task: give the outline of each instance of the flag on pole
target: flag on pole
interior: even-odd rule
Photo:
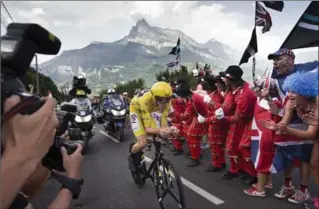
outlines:
[[[179,36],[176,46],[172,48],[171,53],[170,51],[169,55],[176,55],[180,54],[180,38]]]
[[[180,62],[180,56],[179,53],[176,57],[176,59],[165,64],[167,67],[172,68],[178,66]]]
[[[256,7],[255,12],[255,25],[258,26],[262,26],[262,33],[264,33],[270,30],[271,26],[272,26],[272,22],[270,14],[267,11],[260,3],[256,1],[255,3]]]
[[[314,47],[318,47],[319,45],[319,2],[317,1],[312,1],[308,7],[302,15],[290,33],[280,48],[296,49]]]
[[[284,2],[282,1],[262,1],[266,7],[267,7],[274,10],[281,12],[283,10],[284,6]]]
[[[244,63],[247,63],[250,57],[255,55],[258,52],[257,39],[256,31],[256,27],[254,27],[251,37],[250,41],[245,51],[244,52],[239,64],[240,65]]]

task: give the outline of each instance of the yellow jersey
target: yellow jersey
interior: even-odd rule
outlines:
[[[167,103],[163,111],[161,112],[151,92],[147,92],[143,94],[145,95],[139,96],[141,97],[136,96],[132,98],[130,105],[130,120],[133,132],[136,137],[144,135],[146,135],[145,128],[154,128],[167,127],[168,125],[168,121],[167,121],[169,110],[170,112],[171,102]]]

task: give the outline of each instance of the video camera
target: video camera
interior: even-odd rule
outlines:
[[[37,24],[11,23],[7,28],[7,33],[1,37],[1,108],[2,120],[7,118],[7,114],[3,114],[3,101],[13,95],[17,95],[21,98],[21,102],[15,106],[9,111],[11,115],[19,113],[22,114],[31,114],[37,111],[44,103],[40,98],[30,94],[27,92],[25,87],[19,78],[25,75],[26,72],[30,67],[32,60],[36,53],[48,55],[57,55],[61,47],[61,41],[54,35],[39,25]],[[57,115],[59,119],[60,123],[54,142],[54,144],[42,161],[43,165],[50,169],[54,169],[64,171],[62,156],[60,150],[61,146],[65,147],[69,154],[73,153],[76,150],[77,144],[73,141],[66,140],[60,137],[58,137],[66,131],[68,122],[74,119],[75,115],[64,111],[57,111]]]

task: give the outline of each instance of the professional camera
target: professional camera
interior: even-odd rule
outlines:
[[[37,97],[28,93],[19,78],[25,75],[26,72],[30,67],[31,62],[36,53],[50,55],[57,55],[61,47],[61,42],[58,38],[38,24],[33,24],[11,23],[7,28],[7,33],[1,37],[1,107],[2,121],[8,119],[17,113],[24,114],[31,114],[37,111],[44,103]],[[69,154],[73,153],[77,149],[76,141],[65,140],[59,136],[66,131],[68,122],[74,119],[74,115],[64,111],[59,111],[57,112],[60,123],[54,142],[54,144],[42,161],[43,165],[50,169],[54,169],[64,171],[62,156],[60,150],[61,146],[65,146]],[[7,113],[3,115],[3,101],[13,95],[17,95],[21,98],[21,102],[15,106]]]

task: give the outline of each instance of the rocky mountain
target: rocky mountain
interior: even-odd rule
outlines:
[[[166,29],[150,26],[145,19],[141,19],[131,29],[128,35],[112,43],[98,42],[95,41],[83,48],[79,49],[65,51],[60,55],[51,60],[41,64],[40,67],[44,73],[48,75],[59,85],[65,84],[67,82],[71,83],[72,76],[82,73],[86,75],[88,84],[95,92],[102,88],[106,88],[120,82],[124,82],[131,79],[142,78],[146,80],[147,85],[151,85],[155,80],[155,73],[164,69],[164,64],[176,58],[168,54],[172,47],[176,45],[176,41],[180,36],[181,44],[181,64],[194,67],[196,61],[211,64],[212,68],[217,71],[224,69],[230,64],[235,64],[239,61],[241,54],[230,47],[214,39],[209,40],[207,43],[199,43],[179,30]]]

